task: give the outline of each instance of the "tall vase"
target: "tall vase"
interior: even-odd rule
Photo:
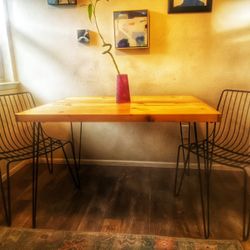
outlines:
[[[120,74],[118,75],[117,76],[117,81],[116,98],[116,102],[119,103],[130,103],[130,95],[128,79],[128,75],[126,74]]]

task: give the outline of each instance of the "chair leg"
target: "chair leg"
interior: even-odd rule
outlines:
[[[2,195],[2,199],[4,211],[6,223],[9,224],[8,221],[9,223],[9,218],[7,210],[6,200],[5,195],[3,183],[1,169],[0,172],[0,186]]]
[[[249,235],[250,221],[250,214],[248,200],[248,177],[247,173],[245,169],[243,169],[244,175],[244,179],[243,196],[243,239],[244,241],[248,239]]]
[[[245,235],[245,237],[246,235],[245,240],[248,240],[250,231],[250,211],[249,208],[247,214],[248,212],[248,220],[247,227],[245,233],[246,231]]]
[[[10,176],[9,170],[10,168],[10,162],[8,162],[6,166],[7,186],[7,219],[8,217],[7,225],[10,226],[11,226],[12,222],[11,207],[11,193]]]

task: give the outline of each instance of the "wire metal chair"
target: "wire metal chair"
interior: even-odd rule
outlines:
[[[226,89],[222,93],[218,103],[217,108],[222,114],[220,123],[215,124],[212,132],[207,140],[200,141],[198,145],[198,151],[196,143],[182,143],[178,148],[175,184],[175,195],[179,194],[181,188],[184,175],[189,166],[190,157],[190,153],[194,154],[199,158],[200,157],[209,162],[207,165],[209,175],[207,180],[208,184],[208,191],[207,195],[209,196],[209,183],[211,168],[213,162],[230,167],[240,169],[244,172],[243,197],[243,240],[245,240],[249,237],[250,221],[250,213],[248,201],[248,179],[247,168],[250,167],[250,91]],[[183,157],[184,169],[178,181],[178,174],[180,158],[181,156]],[[208,233],[209,231],[209,223],[208,225]],[[208,212],[208,218],[209,216],[209,210]]]
[[[20,112],[35,107],[35,103],[31,93],[27,92],[20,93],[0,95],[0,163],[6,163],[6,190],[5,192],[1,170],[0,167],[0,189],[1,189],[3,205],[6,221],[9,226],[11,225],[11,196],[10,173],[10,166],[12,163],[33,158],[33,126],[31,122],[16,122],[15,113]],[[72,150],[74,159],[75,159],[73,146],[71,141],[64,141],[48,136],[41,127],[40,131],[39,148],[39,152],[35,152],[37,156],[45,156],[49,171],[51,174],[53,171],[53,152],[61,147],[70,173],[76,186],[78,186],[75,180],[75,174],[70,164],[64,147],[68,144],[70,145]],[[49,153],[50,155],[50,162],[49,159]],[[5,196],[7,191],[7,197]]]

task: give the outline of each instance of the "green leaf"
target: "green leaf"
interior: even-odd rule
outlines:
[[[88,16],[90,21],[92,21],[93,8],[93,4],[92,3],[88,5]]]

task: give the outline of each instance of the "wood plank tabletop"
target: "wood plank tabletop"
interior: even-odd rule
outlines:
[[[214,122],[219,121],[221,115],[217,110],[195,97],[191,96],[131,96],[131,103],[121,104],[117,104],[114,97],[70,97],[47,104],[22,112],[16,114],[17,121],[46,122],[182,122]]]

